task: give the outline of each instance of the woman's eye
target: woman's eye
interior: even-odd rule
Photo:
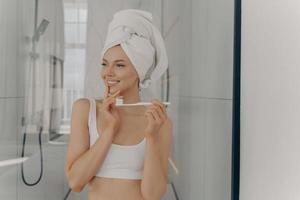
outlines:
[[[118,64],[116,65],[119,67],[124,67],[126,65]],[[104,63],[100,64],[103,66],[106,66],[106,64]]]

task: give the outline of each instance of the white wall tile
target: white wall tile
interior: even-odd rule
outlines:
[[[17,192],[17,167],[15,166],[10,166],[10,169],[6,171],[6,173],[1,175],[0,178],[0,199],[6,200],[16,200],[18,195]]]
[[[200,1],[180,1],[179,24],[171,31],[166,39],[167,50],[171,65],[170,73],[175,79],[171,88],[171,100],[173,103],[171,110],[172,117],[176,120],[174,129],[173,150],[173,158],[178,167],[180,172],[178,176],[173,177],[178,194],[181,199],[201,199],[205,200],[218,199],[229,199],[231,191],[231,110],[233,55],[233,2],[209,1],[202,0]],[[168,25],[176,15],[172,9],[176,8],[176,5],[169,6],[174,2],[165,1],[164,5],[166,15],[165,20]]]
[[[0,98],[0,125],[1,129],[0,136],[0,160],[13,159],[21,156],[21,154],[17,152],[20,144],[20,142],[19,138],[21,137],[21,127],[19,126],[21,118],[20,115],[21,115],[20,111],[23,111],[20,108],[22,100],[19,98]],[[9,165],[8,167],[6,167],[0,168],[0,174],[2,174],[6,172],[6,171],[10,169]]]
[[[181,198],[188,199],[203,199],[207,200],[230,199],[231,187],[231,107],[232,109],[231,100],[211,100],[185,97],[179,99],[180,104],[179,111],[178,142],[176,151],[176,159],[178,163],[180,174],[176,179],[176,186]]]
[[[164,37],[166,35],[169,30],[170,32],[170,30],[173,25],[178,19],[177,19],[180,15],[179,5],[179,1],[177,0],[162,0],[163,8],[163,33]]]
[[[203,126],[204,120],[199,114],[195,108],[193,101],[190,97],[179,97],[179,106],[178,113],[180,113],[178,117],[178,134],[176,142],[176,148],[175,150],[176,154],[175,161],[178,165],[179,171],[179,175],[175,177],[175,185],[180,199],[185,199],[190,200],[197,195],[197,199],[202,199],[204,192],[204,166],[204,155],[205,151],[203,143],[204,125]],[[199,119],[197,124],[193,121]],[[192,190],[195,187],[197,187],[197,191]],[[194,120],[191,119],[196,116]],[[197,147],[193,147],[194,144]],[[197,169],[195,172],[195,168]]]
[[[58,146],[46,144],[43,144],[43,175],[41,181],[36,185],[32,187],[29,187],[24,184],[21,178],[21,173],[18,173],[18,195],[22,197],[21,200],[42,199],[47,200],[62,199],[65,194],[64,187],[65,182],[64,167],[65,156],[66,150],[66,146]],[[31,156],[29,160],[25,162],[24,167],[24,172],[25,178],[27,182],[32,183],[37,181],[39,177],[41,168],[40,161],[40,156],[39,152],[35,152],[35,155]],[[19,170],[21,172],[21,168],[19,165]]]
[[[178,53],[179,61],[179,69],[176,71],[178,72],[177,76],[178,76],[177,80],[179,80],[179,91],[178,93],[183,96],[190,96],[192,91],[191,89],[192,67],[192,59],[191,50],[192,42],[191,37],[192,31],[191,16],[192,18],[191,5],[191,1],[180,1],[180,8],[179,25],[178,23],[179,29],[179,37],[177,38],[177,42],[179,45],[178,50],[179,48],[179,55]]]
[[[193,13],[192,18],[193,25],[191,53],[192,53],[192,85],[193,96],[217,98],[221,98],[232,99],[232,85],[233,63],[233,15],[234,13],[233,0],[221,1],[220,0],[206,1],[192,1],[193,5],[192,12]]]
[[[205,134],[205,170],[204,174],[205,184],[205,199],[210,200],[217,200],[221,199],[226,200],[231,200],[231,154],[232,117],[232,100],[206,100],[208,99],[199,101],[197,99],[193,102],[196,108],[198,104],[198,113],[202,116],[200,119],[204,118]],[[197,124],[198,119],[194,120]],[[195,146],[195,152],[197,148]]]
[[[16,39],[18,34],[17,29],[18,31],[18,11],[17,0],[12,0],[10,1],[6,0],[1,2],[0,10],[1,8],[0,16],[1,24],[0,47],[0,97],[15,97],[17,92],[17,66],[18,40]]]
[[[168,80],[170,85],[170,95],[178,95],[179,93],[179,89],[180,73],[179,75],[181,65],[180,64],[180,55],[179,55],[181,51],[179,50],[180,46],[179,45],[178,38],[180,37],[179,26],[179,22],[177,22],[170,33],[169,34],[167,38],[165,38],[165,42],[168,56],[169,68],[169,76]],[[167,80],[166,79],[165,84],[166,85],[167,84]]]
[[[18,99],[14,98],[0,98],[0,125],[1,129],[0,136],[1,143],[9,142],[12,143],[17,144],[17,137],[18,127],[17,129],[18,118],[17,113],[18,115]]]

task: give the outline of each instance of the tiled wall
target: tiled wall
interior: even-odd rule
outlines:
[[[0,160],[15,158],[18,156],[17,150],[18,146],[17,142],[19,137],[18,133],[19,107],[22,99],[18,90],[18,55],[18,48],[19,42],[17,38],[19,29],[18,24],[20,19],[18,17],[18,4],[17,0],[5,0],[0,2],[0,22],[1,26],[0,37],[0,150]],[[17,168],[5,167],[7,168],[0,168],[0,199],[16,199],[17,177]],[[14,175],[6,179],[5,175],[9,171]]]
[[[204,200],[230,200],[231,168],[231,125],[233,34],[233,0],[199,0],[177,1],[165,0],[163,4],[163,29],[169,58],[171,90],[170,97],[172,104],[170,111],[174,126],[174,139],[172,156],[179,169],[179,175],[173,177],[180,199],[189,200],[199,199]],[[0,82],[0,145],[0,158],[11,156],[20,156],[21,138],[20,118],[22,115],[24,96],[22,88],[24,68],[26,68],[28,48],[24,35],[32,36],[33,16],[33,0],[31,3],[15,0],[2,0],[0,6],[0,18],[2,27],[0,33]],[[54,171],[56,166],[62,168],[64,149],[45,146],[44,176],[39,186],[29,188],[22,183],[20,172],[20,167],[11,167],[9,172],[3,168],[0,172],[0,199],[53,199],[53,194],[57,195],[55,199],[60,199],[67,190],[63,177],[62,171]],[[25,175],[30,183],[38,179],[39,171],[38,137],[35,137],[34,145],[29,146],[29,153],[34,153],[32,161],[25,166]],[[48,184],[55,185],[54,190],[47,190]],[[72,194],[73,200],[77,194]],[[55,154],[51,153],[55,149]],[[46,185],[45,180],[49,181]]]
[[[10,0],[2,0],[0,3],[0,23],[1,27],[0,32],[0,161],[21,157],[23,131],[21,127],[21,119],[23,114],[24,94],[24,75],[29,63],[29,53],[31,45],[28,37],[32,37],[34,21],[34,1]],[[65,192],[63,170],[56,169],[63,169],[64,149],[50,146],[43,142],[43,175],[41,181],[36,185],[32,187],[27,186],[23,183],[21,173],[21,165],[13,165],[0,168],[0,199],[14,200],[45,199],[51,200],[58,199],[62,199]],[[25,155],[31,157],[24,163],[24,175],[27,182],[32,183],[39,179],[40,171],[40,158],[38,142],[38,135],[29,135],[26,142]]]
[[[164,4],[164,30],[167,31],[169,27],[175,24],[166,37],[167,49],[170,61],[171,79],[171,102],[173,103],[171,115],[173,119],[174,129],[174,141],[173,156],[180,172],[178,176],[174,176],[175,184],[180,199],[189,200],[199,199],[204,200],[229,200],[231,192],[231,149],[232,85],[233,63],[233,16],[234,0],[223,1],[219,0],[200,0],[176,1],[166,0]]]

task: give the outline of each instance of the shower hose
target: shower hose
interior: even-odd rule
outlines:
[[[39,140],[40,158],[40,164],[41,168],[40,169],[40,173],[39,177],[36,182],[31,183],[27,182],[24,175],[24,169],[23,162],[21,165],[21,169],[22,181],[23,181],[25,185],[29,186],[33,186],[38,184],[41,180],[43,173],[43,161],[42,144],[41,138],[43,127],[40,127],[39,132]],[[26,130],[23,135],[22,152],[22,159],[24,156],[25,149],[26,143],[26,134],[27,136]],[[68,191],[64,197],[63,200],[67,200],[68,197],[71,191],[71,190],[69,187]]]

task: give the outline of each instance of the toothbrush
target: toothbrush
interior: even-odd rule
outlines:
[[[114,105],[119,106],[133,106],[148,105],[152,105],[152,103],[150,102],[140,102],[132,104],[125,104],[123,103],[123,99],[119,98],[116,98],[116,104]],[[170,105],[170,102],[161,102],[165,105]]]

